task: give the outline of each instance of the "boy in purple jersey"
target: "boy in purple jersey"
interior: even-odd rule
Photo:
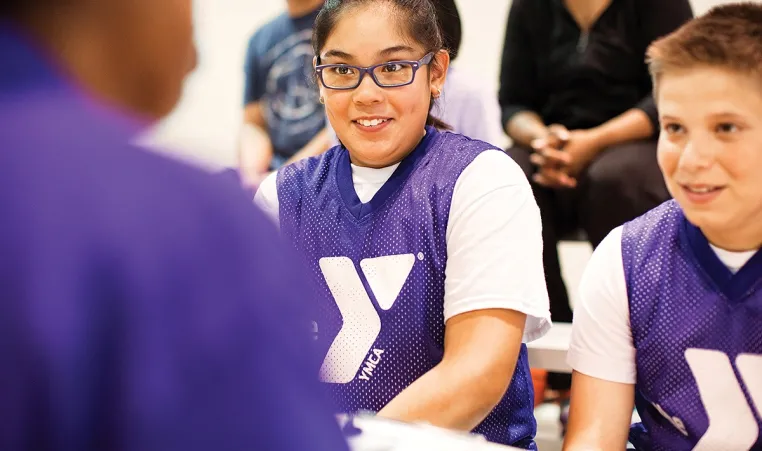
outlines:
[[[524,342],[541,336],[550,326],[547,295],[543,276],[540,218],[529,184],[513,160],[492,145],[440,130],[446,126],[430,114],[433,102],[443,93],[449,60],[430,0],[333,0],[326,3],[316,20],[313,38],[317,78],[328,117],[342,144],[324,154],[285,167],[262,182],[256,201],[271,212],[284,234],[304,256],[316,283],[315,347],[324,359],[319,373],[343,412],[372,411],[383,417],[481,433],[491,441],[535,450],[532,385]]]
[[[614,230],[596,250],[583,277],[568,360],[574,369],[570,423],[564,450],[622,450],[628,440],[639,450],[762,450],[762,252],[762,108],[762,4],[745,3],[720,6],[651,45],[648,55],[662,126],[657,158],[673,200]],[[634,404],[643,422],[629,427]]]
[[[167,114],[177,102],[184,77],[194,64],[190,0],[169,1],[141,0],[17,0],[0,4],[0,329],[0,447],[3,451],[176,450],[342,450],[347,449],[313,372],[315,360],[309,352],[308,317],[299,303],[309,295],[277,241],[271,225],[235,185],[128,144],[141,127]]]

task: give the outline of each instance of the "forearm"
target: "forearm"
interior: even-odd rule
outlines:
[[[290,158],[285,164],[289,164],[302,159],[322,154],[324,152],[330,147],[331,140],[327,129],[325,127],[299,151]]]
[[[480,372],[463,364],[456,367],[443,362],[421,377],[396,397],[379,412],[379,416],[407,422],[422,422],[449,429],[470,431],[483,421],[502,397],[507,389],[507,381],[511,381],[512,373],[505,376],[484,371]],[[506,381],[505,384],[495,382],[495,378]]]
[[[252,176],[267,173],[273,156],[273,149],[271,141],[266,131],[259,126],[249,123],[244,123],[240,137],[240,143],[238,151],[238,166],[242,173],[247,176]]]
[[[506,131],[510,138],[518,145],[529,147],[532,141],[539,138],[545,137],[548,133],[547,128],[540,116],[531,111],[522,111],[513,116],[506,125]]]
[[[618,116],[591,130],[595,134],[598,147],[602,149],[626,142],[631,141],[650,138],[654,133],[654,126],[646,113],[640,109],[633,108]]]
[[[564,442],[563,451],[597,451],[620,450],[625,449],[634,405],[634,385],[603,380],[574,371],[573,376],[571,398],[571,407],[567,432]]]
[[[612,424],[610,420],[603,415],[594,416],[590,415],[588,424],[580,426],[576,424],[573,431],[570,426],[566,435],[563,446],[563,451],[597,451],[624,450],[627,444],[629,427],[626,425],[622,428]],[[572,403],[575,401],[572,396]]]

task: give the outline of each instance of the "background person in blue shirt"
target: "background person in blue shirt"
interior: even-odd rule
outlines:
[[[312,53],[311,40],[313,24],[324,0],[287,0],[287,11],[258,29],[249,42],[245,62],[244,121],[239,147],[238,162],[243,182],[250,187],[254,186],[271,170],[276,169],[288,162],[319,154],[327,150],[330,144],[323,108],[319,101],[318,91],[312,79]]]
[[[236,185],[128,144],[141,128],[170,112],[180,96],[183,79],[195,63],[190,1],[120,0],[15,0],[0,5],[0,218],[0,450],[141,450],[346,450],[335,422],[317,393],[317,366],[306,351],[311,341],[301,302],[308,296],[270,226]]]

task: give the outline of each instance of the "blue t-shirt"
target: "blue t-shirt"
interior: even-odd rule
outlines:
[[[294,18],[284,13],[259,29],[250,40],[247,52],[245,66],[245,87],[244,104],[262,101],[266,121],[275,156],[275,167],[299,151],[319,132],[325,127],[325,112],[319,101],[319,90],[314,80],[313,61],[314,52],[311,45],[312,28],[319,9],[305,16]]]
[[[318,361],[306,351],[311,341],[304,301],[310,296],[268,222],[236,185],[129,144],[138,128],[136,122],[73,86],[10,25],[0,23],[0,136],[0,428],[0,449],[161,451],[168,450],[347,450],[316,377]]]

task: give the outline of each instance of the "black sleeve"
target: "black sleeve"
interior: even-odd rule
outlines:
[[[635,107],[635,108],[643,111],[648,117],[653,127],[654,132],[653,137],[658,136],[660,125],[658,116],[658,112],[653,95],[654,94],[649,94],[639,102]]]
[[[690,4],[688,0],[635,0],[638,7],[641,24],[646,47],[654,41],[671,33],[693,18],[693,12]]]
[[[531,3],[538,0],[514,0],[511,7],[508,18],[502,54],[500,75],[499,102],[501,107],[503,128],[513,116],[522,110],[538,111],[536,74],[535,53],[532,48],[528,31]]]
[[[642,48],[644,52],[652,42],[671,33],[693,18],[693,13],[689,0],[635,0],[637,7],[643,38]],[[655,134],[658,134],[659,127],[658,112],[653,95],[649,94],[635,106],[647,114],[654,128]],[[650,75],[646,74],[650,82]]]

